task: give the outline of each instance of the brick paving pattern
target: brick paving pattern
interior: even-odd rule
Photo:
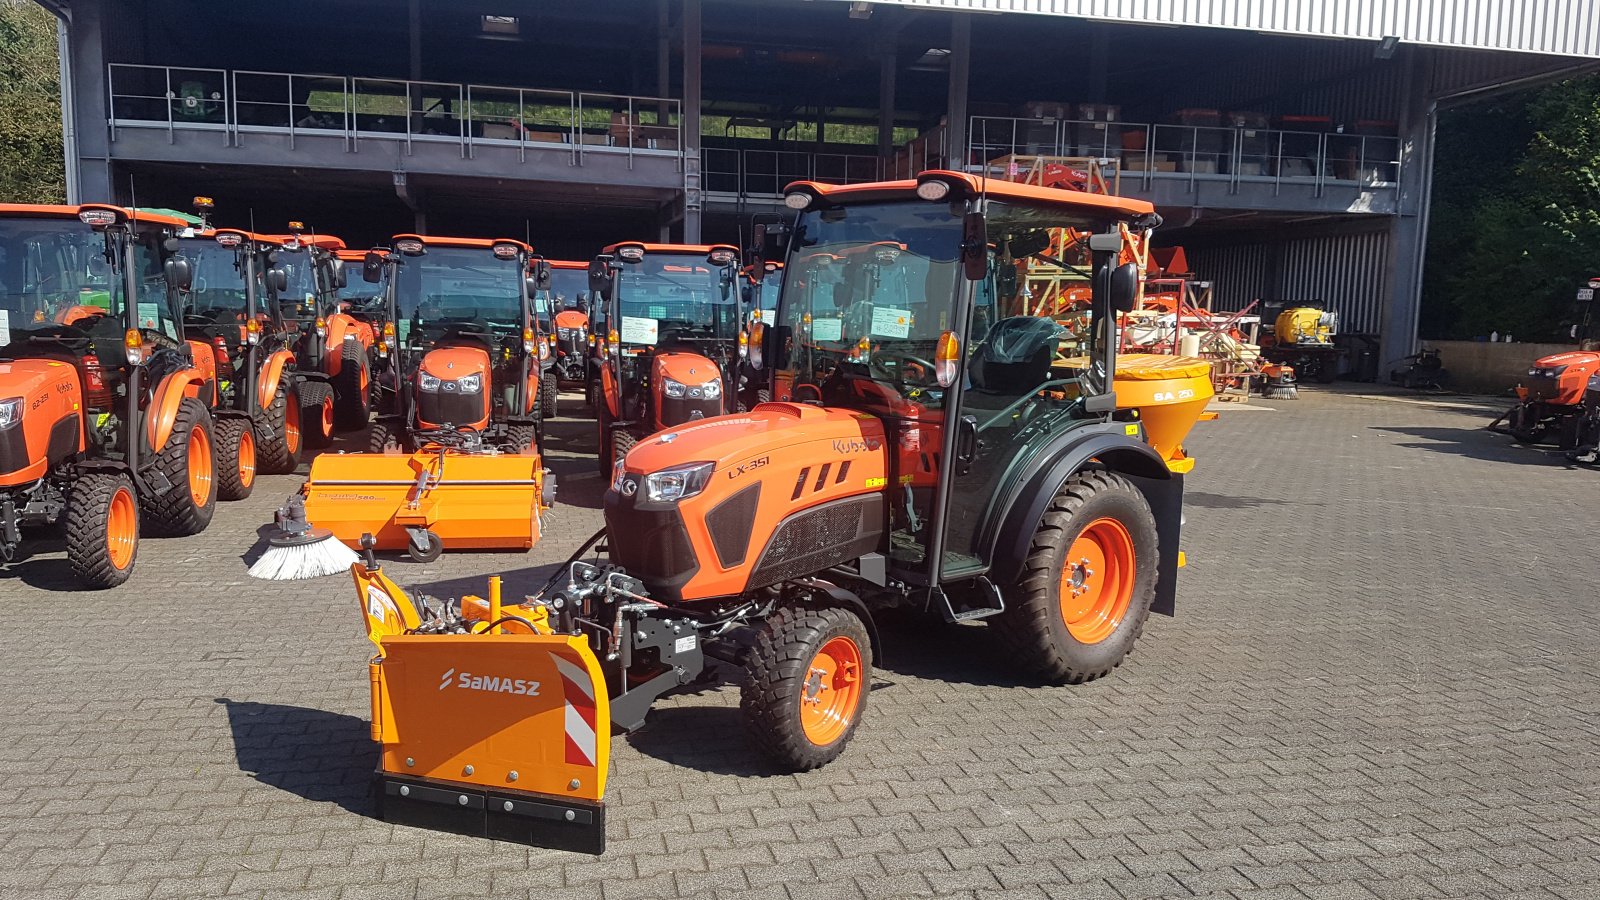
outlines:
[[[1299,400],[1229,409],[1195,433],[1179,618],[1155,620],[1131,660],[1110,679],[1080,687],[1046,688],[1015,681],[981,626],[949,628],[891,621],[867,719],[843,758],[816,773],[776,776],[754,757],[740,733],[735,686],[714,684],[660,703],[647,730],[614,742],[608,854],[596,859],[392,826],[372,818],[365,790],[374,759],[367,726],[366,646],[347,581],[263,583],[244,576],[261,525],[298,479],[264,477],[250,500],[221,506],[212,529],[195,538],[145,541],[133,580],[112,593],[63,592],[61,539],[43,535],[38,553],[0,576],[0,697],[0,897],[739,897],[1230,897],[1235,898],[1600,897],[1600,619],[1594,522],[1600,521],[1600,476],[1479,429],[1490,415],[1477,405],[1306,391]],[[448,554],[435,564],[390,563],[399,580],[443,596],[482,586],[481,575],[501,570],[515,588],[533,583],[600,524],[589,420],[556,423],[550,457],[563,482],[556,532],[530,554]]]

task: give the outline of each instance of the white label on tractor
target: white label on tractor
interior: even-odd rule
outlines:
[[[1595,288],[1578,289],[1576,299],[1581,302],[1593,301],[1595,293]]]
[[[697,635],[689,635],[684,637],[678,638],[675,642],[675,653],[684,653],[694,649],[697,644]]]
[[[622,316],[619,337],[621,343],[642,344],[655,344],[658,339],[659,324],[657,319],[638,317]]]
[[[9,315],[9,311],[4,309],[0,309],[0,345],[7,345],[11,343]]]
[[[490,675],[475,675],[469,672],[464,671],[456,675],[453,686],[460,689],[535,697],[539,696],[540,681]],[[451,673],[446,671],[441,682],[440,690],[453,685],[449,678]]]
[[[842,340],[843,328],[842,318],[814,318],[811,327],[813,340],[818,341],[836,342]]]
[[[903,309],[879,306],[872,309],[871,333],[875,336],[902,339],[909,337],[912,320],[912,311]]]
[[[368,613],[372,618],[381,623],[386,622],[388,596],[375,584],[368,584],[367,589]]]
[[[139,302],[137,306],[137,315],[139,327],[152,330],[158,328],[159,314],[159,305],[155,303],[149,303]]]

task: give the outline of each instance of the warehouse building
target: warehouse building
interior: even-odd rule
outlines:
[[[1417,0],[1265,0],[1255,3],[1131,0],[607,0],[407,0],[283,0],[268,7],[183,0],[39,0],[61,19],[65,133],[71,198],[181,207],[196,192],[217,197],[221,221],[275,228],[292,216],[363,243],[403,230],[529,237],[550,256],[587,256],[605,242],[628,238],[734,240],[752,217],[777,211],[780,188],[797,177],[854,183],[943,166],[1013,176],[1040,155],[1084,160],[1071,174],[1156,203],[1167,221],[1161,242],[1182,245],[1195,273],[1214,282],[1218,307],[1236,309],[1253,300],[1321,301],[1341,314],[1343,331],[1382,335],[1386,360],[1414,345],[1436,113],[1441,107],[1590,71],[1600,62],[1600,0]]]

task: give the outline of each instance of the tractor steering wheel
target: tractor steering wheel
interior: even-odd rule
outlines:
[[[920,357],[909,354],[893,354],[889,357],[896,361],[892,368],[875,359],[870,361],[869,368],[875,372],[880,371],[897,384],[902,385],[909,384],[926,387],[934,384],[936,368],[934,364]],[[924,374],[923,378],[916,382],[910,382],[904,377],[908,363],[921,368]]]

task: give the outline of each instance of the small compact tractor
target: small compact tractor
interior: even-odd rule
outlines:
[[[1269,362],[1291,367],[1298,381],[1312,380],[1322,383],[1332,383],[1337,376],[1344,351],[1335,344],[1339,314],[1322,308],[1318,300],[1309,305],[1284,308],[1276,316],[1273,330],[1262,338],[1261,354]]]
[[[320,420],[326,383],[305,383],[297,370],[293,347],[299,331],[284,310],[290,275],[279,263],[280,242],[272,237],[230,228],[186,232],[177,242],[180,254],[193,265],[194,277],[186,298],[184,321],[189,332],[211,348],[216,373],[215,392],[208,399],[218,421],[219,490],[223,499],[236,500],[250,496],[258,473],[293,473],[301,459],[307,408]]]
[[[11,562],[23,540],[23,529],[64,522],[68,562],[78,581],[91,589],[123,584],[134,568],[142,522],[158,533],[185,535],[202,531],[211,521],[217,494],[213,420],[201,398],[213,389],[215,373],[196,363],[195,348],[186,338],[176,290],[186,286],[191,273],[187,261],[170,256],[173,235],[189,224],[181,219],[102,205],[68,206],[0,205],[0,393],[0,555]]]
[[[732,408],[733,376],[743,330],[736,276],[739,250],[728,245],[700,246],[629,242],[610,245],[590,266],[590,292],[603,306],[604,331],[598,348],[598,460],[602,474],[609,478],[614,466],[637,442],[663,429],[720,415]]]
[[[302,384],[306,444],[317,449],[328,445],[337,431],[363,430],[368,424],[370,408],[371,358],[377,335],[372,321],[339,294],[350,285],[344,257],[349,253],[342,240],[334,236],[309,233],[302,222],[289,222],[289,234],[282,236],[277,263],[288,275],[289,289],[283,297],[284,313],[298,329],[293,348]]]
[[[551,502],[555,483],[542,466],[537,444],[540,430],[540,365],[549,355],[549,344],[538,332],[531,299],[548,278],[548,268],[536,263],[534,277],[527,276],[532,249],[520,242],[399,235],[388,253],[371,255],[363,273],[368,282],[387,281],[377,381],[382,399],[370,432],[368,454],[321,454],[313,463],[304,492],[306,517],[348,546],[357,547],[363,534],[373,534],[377,549],[406,549],[417,561],[432,561],[446,548],[529,548],[540,537],[540,514]]]
[[[592,350],[592,333],[590,325],[590,307],[587,277],[588,263],[563,260],[549,260],[550,276],[549,301],[554,317],[555,354],[554,371],[559,387],[579,387],[588,392],[591,384],[589,361]],[[555,415],[554,401],[547,404],[546,416]]]
[[[1516,388],[1517,405],[1490,424],[1491,430],[1502,430],[1521,443],[1553,442],[1563,450],[1572,450],[1579,446],[1586,388],[1591,378],[1600,373],[1600,316],[1594,316],[1594,292],[1600,289],[1600,278],[1595,278],[1579,294],[1577,323],[1572,326],[1570,336],[1578,342],[1578,349],[1540,358],[1528,370],[1526,382]]]
[[[1117,259],[1130,232],[1144,237],[1159,222],[1148,202],[930,171],[913,180],[840,186],[803,182],[787,188],[792,223],[765,232],[755,262],[787,252],[783,285],[771,318],[752,330],[751,360],[778,398],[747,412],[684,421],[639,442],[619,461],[604,502],[606,527],[537,590],[508,599],[497,577],[486,596],[441,602],[407,594],[369,559],[351,568],[368,633],[377,650],[369,666],[373,738],[382,745],[374,789],[384,819],[590,853],[603,850],[608,735],[641,727],[655,698],[704,677],[714,662],[743,673],[742,710],[755,746],[784,771],[812,769],[838,758],[863,720],[882,648],[872,615],[895,607],[951,622],[985,620],[1018,665],[1046,684],[1079,683],[1107,675],[1127,657],[1151,613],[1174,613],[1187,435],[1212,393],[1207,361],[1168,357],[1117,358],[1117,316],[1135,305],[1140,272]],[[1082,234],[1094,286],[1079,357],[1057,364],[1063,328],[1030,313],[1015,270],[1047,247],[1056,229]],[[648,342],[639,323],[619,322],[636,340],[608,339],[608,346],[658,344],[677,307],[660,298],[630,309],[611,297],[612,311],[650,319],[661,330]],[[721,276],[688,259],[654,270],[699,293]],[[626,296],[629,262],[615,274]]]

